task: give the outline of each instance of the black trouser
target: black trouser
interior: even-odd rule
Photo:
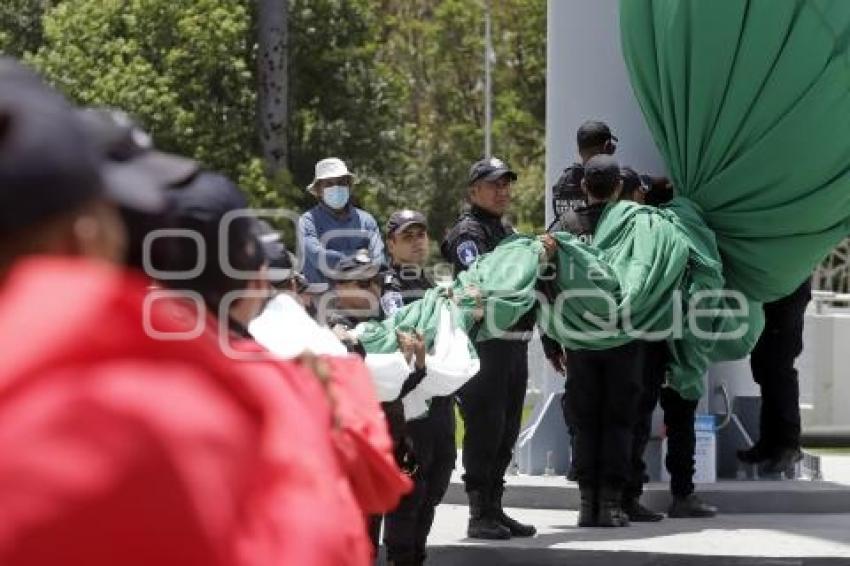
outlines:
[[[695,448],[696,442],[695,427],[695,417],[698,400],[687,400],[682,397],[673,389],[669,387],[662,387],[660,395],[660,401],[663,412],[667,439],[667,453],[665,464],[670,475],[670,492],[675,497],[686,497],[694,492],[693,478],[695,470]]]
[[[789,296],[774,302],[764,304],[765,328],[751,354],[751,367],[754,379],[760,385],[762,398],[759,445],[768,456],[775,456],[785,448],[799,448],[801,425],[800,421],[798,372],[794,367],[795,360],[803,350],[802,338],[805,309],[811,298],[811,280],[807,280]]]
[[[631,474],[631,456],[633,436],[640,393],[644,353],[644,343],[635,341],[618,347],[600,351],[582,350],[572,350],[567,353],[566,401],[568,409],[567,417],[574,427],[575,437],[575,450],[574,459],[579,486],[606,486],[618,489],[623,487]]]
[[[395,562],[412,562],[424,560],[427,538],[434,520],[435,511],[447,489],[456,458],[454,402],[449,396],[432,399],[427,417],[407,422],[407,433],[412,442],[418,468],[414,476],[414,490],[402,499],[398,507],[384,518],[384,543],[387,549],[387,560]]]
[[[694,456],[696,439],[694,427],[695,415],[698,402],[684,399],[674,390],[664,386],[666,370],[669,359],[669,350],[666,342],[645,342],[645,360],[642,378],[643,387],[638,405],[638,417],[634,431],[631,476],[625,488],[624,497],[631,498],[639,498],[643,491],[643,486],[648,480],[643,456],[650,438],[653,412],[660,397],[668,443],[667,455],[665,464],[671,478],[670,485],[671,493],[677,497],[684,497],[694,492],[693,478],[695,470]]]
[[[412,451],[412,443],[409,436],[405,419],[403,402],[399,399],[388,402],[382,402],[381,407],[387,423],[388,431],[392,441],[394,458],[396,463],[401,470],[408,472],[413,472],[412,463],[410,458]],[[384,515],[369,515],[367,522],[367,528],[374,554],[377,555],[382,524],[384,520]]]
[[[467,491],[478,491],[490,495],[503,488],[505,473],[512,459],[513,449],[520,431],[523,406],[528,379],[527,358],[527,342],[516,340],[502,340],[494,339],[476,344],[476,348],[480,359],[480,371],[458,393],[459,406],[465,427],[463,446],[464,483]]]

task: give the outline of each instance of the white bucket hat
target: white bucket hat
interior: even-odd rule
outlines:
[[[317,162],[315,166],[315,176],[312,182],[307,187],[307,192],[314,192],[314,188],[317,181],[324,179],[335,178],[349,176],[353,182],[357,179],[348,169],[345,163],[339,158],[332,157],[323,159]]]

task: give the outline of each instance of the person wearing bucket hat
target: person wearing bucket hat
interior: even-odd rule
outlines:
[[[301,216],[298,223],[298,234],[299,254],[304,260],[303,272],[309,283],[328,283],[332,272],[340,260],[353,255],[360,249],[366,249],[371,259],[380,263],[384,262],[384,246],[378,225],[372,215],[354,205],[351,200],[351,191],[355,178],[341,159],[331,157],[316,162],[314,179],[307,187],[307,191],[318,199],[319,203]]]

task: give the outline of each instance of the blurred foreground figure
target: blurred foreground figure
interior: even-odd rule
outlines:
[[[317,382],[308,367],[266,370],[224,356],[213,324],[195,325],[200,319],[174,300],[149,293],[150,279],[120,265],[131,240],[118,208],[156,215],[164,206],[163,181],[150,170],[151,160],[107,155],[97,134],[63,100],[15,63],[0,59],[0,333],[6,362],[0,370],[0,565],[176,565],[367,564],[369,556],[365,533],[353,528],[339,529],[334,521],[344,517],[363,522],[326,430],[315,423],[332,420],[324,398],[308,394]],[[286,396],[288,419],[300,419],[298,428],[285,438],[283,423],[273,412]],[[160,154],[170,165],[187,165]]]

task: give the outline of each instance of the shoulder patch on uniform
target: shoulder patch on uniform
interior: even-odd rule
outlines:
[[[468,267],[470,265],[479,257],[479,251],[474,241],[470,240],[466,240],[457,245],[456,254],[461,264]]]
[[[381,296],[380,303],[383,311],[386,316],[391,316],[396,312],[403,307],[403,297],[398,291],[388,291]]]

